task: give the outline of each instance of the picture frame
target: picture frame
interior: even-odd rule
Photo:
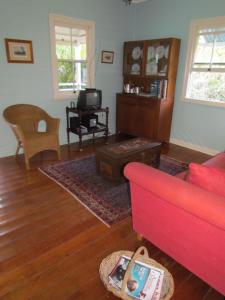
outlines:
[[[102,56],[101,61],[102,63],[113,64],[114,58],[114,52],[112,51],[103,50],[102,52]]]
[[[34,63],[33,52],[32,41],[28,40],[12,39],[10,39],[6,38],[5,41],[6,52],[7,58],[8,63]]]

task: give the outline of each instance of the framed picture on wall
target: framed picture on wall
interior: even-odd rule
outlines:
[[[114,53],[113,51],[109,51],[103,50],[102,53],[102,57],[101,62],[104,63],[113,64],[114,57]]]
[[[34,61],[33,56],[33,52],[32,41],[27,40],[11,39],[5,39],[5,43],[6,49],[7,59],[8,63],[33,63]]]

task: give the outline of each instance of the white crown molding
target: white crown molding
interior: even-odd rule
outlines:
[[[137,4],[148,1],[146,0],[131,0],[130,4]],[[127,5],[129,2],[129,0],[123,0]]]
[[[137,4],[142,2],[146,2],[148,0],[132,0],[132,3]]]
[[[210,155],[214,156],[215,155],[221,152],[215,149],[210,148],[195,144],[190,143],[182,140],[171,138],[170,139],[170,143],[174,144],[191,149],[197,151]]]

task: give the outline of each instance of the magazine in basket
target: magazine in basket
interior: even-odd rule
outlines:
[[[126,286],[126,290],[127,295],[137,299],[156,300],[160,299],[160,294],[163,282],[164,270],[155,267],[136,260],[131,270],[130,275],[127,281]],[[130,257],[121,256],[112,271],[109,275],[109,283],[114,287],[119,290],[121,289],[124,276],[130,261]]]

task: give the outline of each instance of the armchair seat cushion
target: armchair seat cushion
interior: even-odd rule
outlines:
[[[27,133],[25,134],[26,142],[32,141],[32,143],[42,143],[42,142],[46,144],[47,143],[49,143],[54,142],[57,136],[57,134],[50,133],[46,132],[35,132],[31,133]]]

